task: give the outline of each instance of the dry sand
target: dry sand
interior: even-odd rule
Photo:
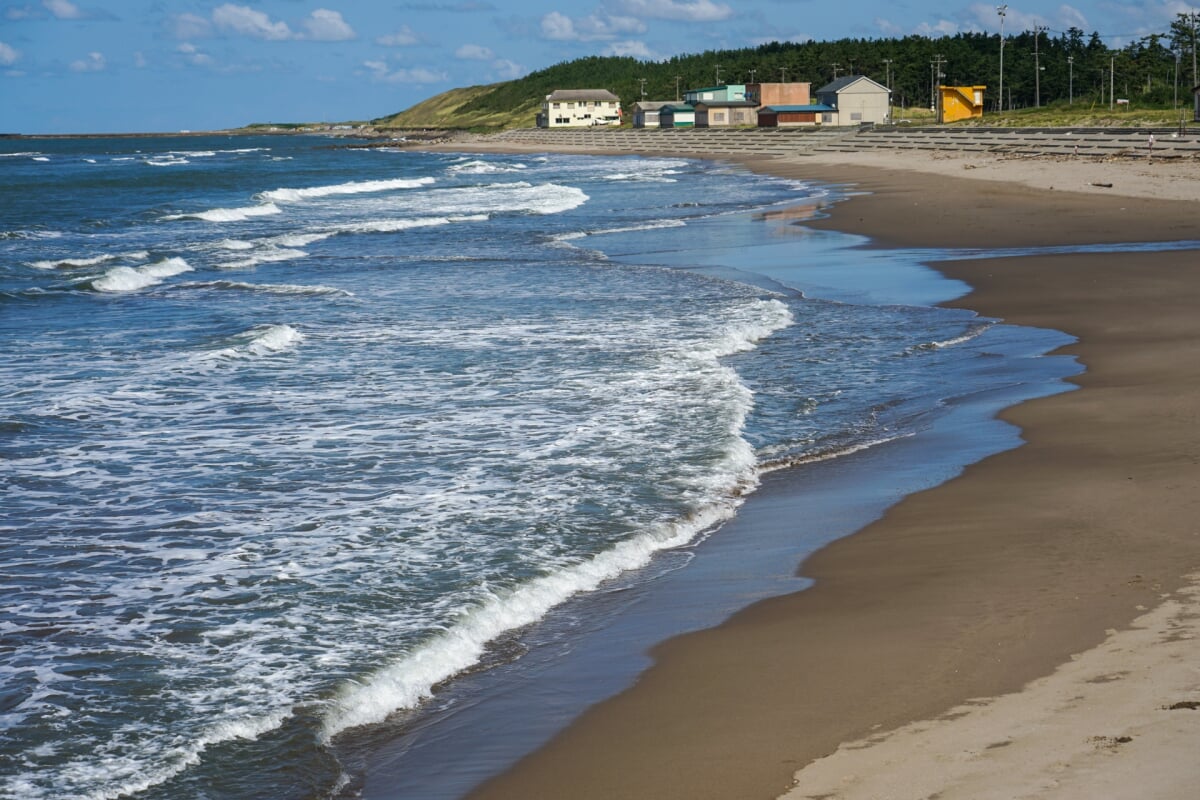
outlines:
[[[811,590],[755,604],[718,628],[679,637],[654,649],[655,663],[630,690],[591,709],[553,741],[471,795],[479,798],[672,798],[727,800],[815,797],[1196,797],[1200,691],[1200,602],[1192,576],[1200,565],[1200,251],[1049,255],[936,264],[976,289],[957,304],[1015,323],[1066,330],[1080,340],[1068,349],[1086,365],[1081,390],[1025,403],[1002,415],[1022,428],[1027,445],[984,460],[942,486],[906,498],[877,523],[822,550],[800,569],[816,581]],[[751,168],[854,185],[873,193],[845,201],[818,224],[905,246],[1011,247],[1200,239],[1200,190],[1191,164],[1100,164],[1094,174],[1052,161],[988,163],[968,170],[943,158],[908,152],[875,164],[847,154],[834,159],[746,160]],[[1104,192],[1062,192],[1083,182],[1112,183]]]

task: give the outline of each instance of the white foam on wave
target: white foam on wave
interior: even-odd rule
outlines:
[[[649,563],[656,553],[684,545],[732,517],[746,493],[757,485],[757,460],[752,447],[740,434],[754,397],[732,369],[720,363],[722,357],[753,348],[759,340],[794,322],[785,304],[773,299],[754,301],[745,318],[727,327],[704,345],[665,355],[673,362],[691,363],[716,376],[737,398],[729,423],[732,442],[703,488],[707,499],[685,518],[656,525],[597,554],[503,592],[487,592],[477,606],[464,613],[457,624],[430,639],[399,660],[359,682],[348,683],[330,703],[322,723],[321,736],[326,741],[352,728],[379,723],[399,709],[413,708],[432,696],[433,687],[479,662],[489,643],[504,633],[536,622],[552,609],[578,593],[597,590],[603,583]]]
[[[85,258],[72,258],[54,259],[29,262],[29,266],[43,270],[84,268],[123,259],[138,261],[149,257],[148,251],[135,251],[121,254],[106,254]]]
[[[669,228],[686,227],[687,222],[680,219],[663,219],[635,225],[585,231],[579,231],[560,234],[553,237],[553,241],[564,242],[594,236],[609,234],[644,231]]]
[[[66,765],[59,773],[66,786],[97,786],[82,796],[88,800],[113,800],[134,795],[165,782],[200,762],[203,754],[209,747],[233,740],[254,740],[279,727],[292,713],[291,709],[257,717],[235,718],[212,725],[196,739],[183,743],[148,764],[145,758],[131,755],[105,758],[101,764],[79,761]],[[25,796],[40,797],[34,786],[29,783]]]
[[[409,218],[375,220],[341,224],[336,228],[336,232],[347,233],[390,233],[419,228],[434,227],[458,223],[487,221],[490,217],[485,214],[476,214],[463,216],[443,217]]]
[[[259,284],[231,281],[211,281],[209,282],[195,282],[178,285],[182,289],[208,289],[257,292],[282,295],[343,296],[354,296],[351,292],[339,288],[321,285],[269,284]]]
[[[447,168],[450,172],[466,174],[489,174],[518,172],[527,169],[526,165],[520,163],[502,164],[477,160],[472,160],[454,164]]]
[[[189,219],[201,220],[211,222],[234,222],[243,221],[257,217],[273,215],[282,213],[281,209],[272,202],[258,205],[236,208],[220,208],[199,212],[189,212],[164,216],[162,220],[171,221]]]
[[[223,249],[235,251],[239,251],[253,249],[255,246],[253,242],[243,240],[231,239],[224,239],[216,245]]]
[[[185,165],[192,163],[188,159],[177,157],[159,157],[146,160],[145,162],[147,165],[159,167]]]
[[[476,609],[467,613],[457,625],[418,648],[406,658],[372,675],[365,683],[348,686],[333,700],[322,724],[322,738],[326,741],[351,728],[382,722],[396,710],[415,707],[432,695],[432,687],[480,661],[488,644],[499,635],[538,621],[551,609],[578,593],[591,591],[623,573],[646,565],[656,552],[688,544],[699,533],[731,518],[739,503],[733,497],[724,505],[715,505],[682,522],[665,524],[656,530],[621,543],[581,563],[541,577],[505,593],[494,593]]]
[[[229,346],[203,354],[200,358],[204,360],[233,360],[277,354],[292,349],[304,339],[303,334],[288,324],[274,324],[257,326],[233,337]]]
[[[444,214],[501,212],[549,215],[565,212],[581,206],[590,198],[580,188],[553,183],[533,184],[522,181],[503,183],[494,183],[473,187],[433,190],[422,196],[423,205],[430,210]]]
[[[263,263],[272,263],[293,260],[308,257],[308,252],[298,249],[273,247],[267,246],[256,251],[244,258],[232,261],[223,262],[218,266],[223,269],[247,269]]]
[[[102,276],[91,281],[92,288],[98,291],[118,293],[135,291],[161,283],[164,279],[193,269],[183,258],[173,257],[155,263],[135,268],[124,266],[114,267]]]
[[[38,162],[49,162],[50,158],[43,156],[34,156],[31,160]]]
[[[261,193],[259,198],[272,202],[299,202],[305,200],[332,196],[371,193],[417,188],[435,183],[435,179],[428,177],[379,180],[351,182],[341,184],[303,188],[282,188]]]
[[[991,322],[987,322],[974,326],[961,335],[950,339],[930,343],[928,347],[935,349],[942,349],[965,343],[978,337],[993,327],[995,323]]]

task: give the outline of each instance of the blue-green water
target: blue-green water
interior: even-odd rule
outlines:
[[[734,514],[765,470],[860,450],[920,432],[956,398],[1047,376],[1022,377],[1013,331],[963,312],[872,296],[870,285],[806,298],[780,263],[888,270],[887,257],[793,236],[772,245],[773,278],[755,274],[755,247],[788,228],[757,216],[764,210],[827,200],[829,190],[691,160],[549,156],[472,156],[338,148],[313,138],[194,137],[175,139],[0,140],[0,572],[0,797],[328,797],[352,779],[329,743],[424,702],[439,684],[480,663],[493,639],[714,529]],[[1054,345],[1033,336],[1027,350]]]

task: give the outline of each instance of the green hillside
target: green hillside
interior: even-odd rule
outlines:
[[[628,119],[637,99],[674,100],[684,90],[720,84],[762,81],[808,81],[815,89],[841,75],[863,74],[892,88],[894,100],[899,108],[929,108],[936,63],[941,69],[940,83],[951,85],[986,85],[987,112],[998,110],[1000,36],[980,33],[963,33],[937,39],[914,36],[892,39],[843,39],[829,42],[769,43],[758,47],[683,55],[660,61],[640,61],[634,58],[591,56],[557,64],[513,81],[451,90],[401,112],[372,121],[379,127],[414,128],[497,129],[532,126],[544,96],[557,89],[597,88],[610,90],[621,98]],[[1172,110],[1191,105],[1190,88],[1199,82],[1191,72],[1193,39],[1190,18],[1181,14],[1168,31],[1144,36],[1117,50],[1106,46],[1099,35],[1072,28],[1055,36],[1029,31],[1006,35],[1003,82],[1006,108],[1017,110],[1056,105],[1073,99],[1071,107],[1103,112],[1114,98],[1129,99],[1129,108]]]

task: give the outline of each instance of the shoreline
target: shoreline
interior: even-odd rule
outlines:
[[[777,797],[792,785],[792,773],[849,742],[941,715],[970,700],[1017,692],[1173,595],[1200,563],[1200,539],[1193,527],[1200,447],[1189,410],[1200,385],[1180,364],[1193,363],[1200,324],[1191,321],[1200,281],[1185,273],[1196,252],[1169,252],[1045,255],[940,263],[931,266],[974,287],[957,305],[1013,323],[1066,331],[1081,340],[1064,351],[1077,355],[1089,370],[1075,381],[1083,390],[1018,404],[1000,416],[1021,428],[1027,445],[971,465],[960,478],[904,499],[877,522],[821,550],[800,568],[816,585],[806,591],[757,603],[716,628],[678,637],[652,650],[655,663],[630,690],[589,710],[549,744],[472,793],[470,797]],[[1021,181],[948,179],[936,170],[889,170],[836,163],[749,157],[739,162],[760,172],[862,186],[872,192],[836,206],[829,218],[804,224],[863,234],[877,241],[911,247],[1009,248],[1194,240],[1195,202],[1031,191]]]

